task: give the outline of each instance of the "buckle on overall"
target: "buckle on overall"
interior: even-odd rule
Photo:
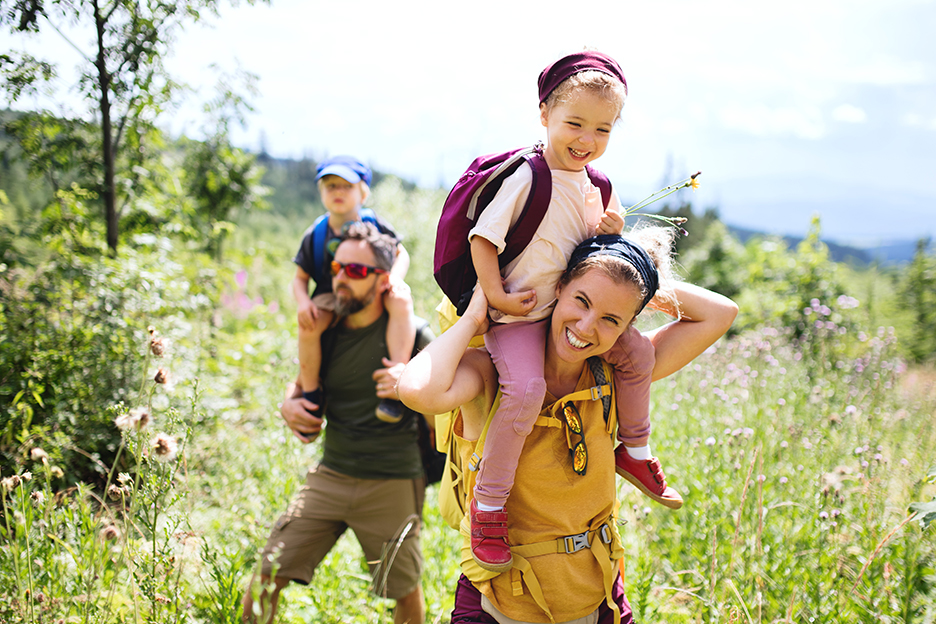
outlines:
[[[478,471],[479,467],[480,460],[481,458],[476,453],[472,453],[471,457],[469,458],[468,465],[469,470],[473,472]]]
[[[597,533],[597,537],[605,544],[609,544],[613,541],[609,525],[605,523],[598,528],[592,531],[588,531],[578,534],[566,536],[562,538],[565,549],[565,554],[571,554],[590,547],[589,538],[589,533]]]
[[[569,554],[574,553],[586,548],[590,547],[588,539],[589,530],[582,533],[563,537],[564,544],[566,549],[564,553]]]
[[[599,400],[603,397],[602,386],[600,385],[589,388],[591,395],[591,400],[594,401]]]

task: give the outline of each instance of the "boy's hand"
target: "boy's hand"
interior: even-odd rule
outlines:
[[[412,315],[413,307],[413,302],[410,287],[400,278],[391,273],[387,287],[384,292],[384,306],[391,315],[395,314],[404,315]]]
[[[404,368],[406,364],[400,363],[395,363],[386,358],[381,358],[384,368],[376,369],[372,376],[376,383],[377,397],[384,399],[400,400],[397,390],[397,384]]]
[[[490,306],[508,315],[520,317],[525,316],[535,308],[536,304],[536,291],[531,289],[512,293],[505,292],[501,295],[488,296]]]
[[[622,234],[624,227],[624,218],[615,210],[608,208],[604,212],[600,221],[596,229],[597,234]]]
[[[306,331],[313,331],[319,314],[317,307],[312,303],[311,299],[306,299],[306,300],[297,304],[298,311],[297,313],[299,326]]]

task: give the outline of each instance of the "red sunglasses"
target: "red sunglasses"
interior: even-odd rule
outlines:
[[[372,273],[375,274],[383,274],[388,272],[386,270],[371,266],[355,263],[343,263],[336,261],[332,261],[330,265],[332,276],[337,276],[343,269],[348,278],[354,280],[363,279]]]

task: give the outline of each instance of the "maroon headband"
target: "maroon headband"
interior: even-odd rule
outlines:
[[[577,73],[590,70],[598,71],[611,76],[623,83],[626,91],[627,85],[622,69],[614,59],[600,52],[586,51],[565,56],[554,63],[546,67],[541,73],[538,80],[540,103],[544,103],[548,97],[564,80]]]

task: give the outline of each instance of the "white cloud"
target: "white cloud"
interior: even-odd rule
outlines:
[[[863,109],[850,104],[844,104],[835,108],[832,113],[832,120],[840,122],[857,124],[867,122],[867,115]]]
[[[775,137],[792,136],[803,139],[814,140],[822,138],[826,133],[826,128],[822,121],[821,114],[816,106],[772,108],[762,104],[750,106],[734,105],[723,108],[720,112],[721,123],[728,128],[748,133],[757,137]]]
[[[936,116],[927,117],[917,113],[908,113],[903,118],[902,122],[906,125],[912,127],[921,128],[925,130],[931,130],[936,131]]]

